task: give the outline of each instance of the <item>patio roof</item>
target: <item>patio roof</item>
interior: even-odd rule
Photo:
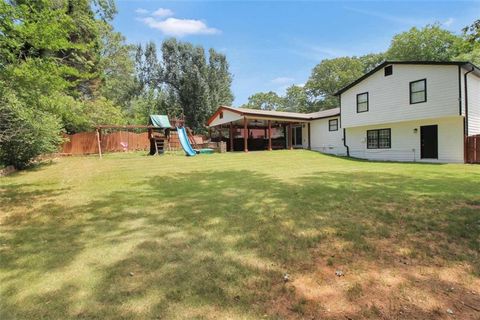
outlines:
[[[218,115],[223,111],[230,111],[246,118],[250,118],[265,119],[269,118],[287,121],[308,121],[318,119],[331,117],[340,115],[340,108],[337,108],[310,113],[301,113],[289,112],[277,111],[263,110],[243,108],[237,108],[226,106],[220,106],[217,110],[209,119],[207,122],[208,127]]]

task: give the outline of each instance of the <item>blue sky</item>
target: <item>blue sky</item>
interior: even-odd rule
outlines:
[[[246,102],[251,94],[261,91],[274,91],[282,95],[286,87],[293,84],[302,84],[306,82],[313,67],[323,59],[349,55],[357,55],[385,51],[388,47],[392,36],[414,26],[421,27],[438,21],[446,29],[456,32],[480,16],[480,1],[463,2],[459,1],[444,2],[423,1],[419,2],[395,1],[379,1],[375,2],[359,1],[349,2],[299,1],[165,1],[117,0],[118,14],[114,21],[115,28],[126,36],[128,43],[144,43],[151,40],[159,45],[165,39],[173,36],[207,48],[211,47],[227,55],[234,78],[232,88],[235,96],[234,107]]]

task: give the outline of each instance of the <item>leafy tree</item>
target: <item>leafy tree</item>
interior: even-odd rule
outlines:
[[[1,153],[2,161],[22,168],[34,157],[41,153],[53,151],[61,140],[59,134],[62,128],[70,132],[85,130],[96,124],[124,122],[121,110],[113,104],[123,99],[113,88],[129,82],[126,75],[134,69],[128,69],[127,55],[120,36],[114,33],[107,23],[116,11],[112,0],[12,0],[0,2],[0,81],[4,95],[2,103]],[[111,98],[113,102],[103,98],[102,93]]]
[[[167,113],[172,116],[184,115],[187,125],[198,132],[204,131],[204,124],[209,116],[219,105],[232,103],[233,95],[230,88],[232,80],[226,56],[209,49],[208,60],[204,48],[185,42],[180,42],[175,39],[169,39],[162,43],[160,60],[154,43],[149,43],[144,46],[138,46],[136,51],[135,58],[136,81],[139,87],[138,93],[132,103],[132,113],[135,122],[145,122],[149,114],[153,112]]]
[[[341,58],[327,59],[323,60],[321,63],[315,66],[309,79],[307,82],[305,87],[307,91],[313,98],[315,103],[320,110],[333,108],[338,106],[338,98],[333,96],[333,94],[365,73],[365,67],[361,60],[355,57],[339,57]]]
[[[466,27],[462,29],[463,33],[463,37],[464,41],[461,45],[460,50],[462,51],[459,55],[454,58],[454,60],[463,61],[469,61],[477,65],[480,65],[480,20],[476,20],[471,25]]]
[[[232,76],[229,71],[229,66],[225,55],[218,53],[213,49],[209,49],[208,81],[210,96],[210,109],[213,110],[222,105],[231,105],[234,98],[231,88],[232,80]]]
[[[54,116],[41,110],[33,109],[26,106],[21,100],[16,97],[14,92],[7,87],[4,83],[0,82],[0,163],[7,165],[12,165],[18,169],[22,169],[29,165],[32,159],[42,154],[47,153],[55,152],[59,143],[62,141],[60,134],[60,121]]]
[[[410,60],[433,61],[448,61],[452,59],[460,53],[460,45],[463,39],[449,31],[443,29],[437,24],[433,24],[420,29],[413,27],[409,31],[398,34],[394,36],[388,49],[386,55],[389,60],[402,60],[406,61]]]
[[[102,73],[102,84],[98,93],[102,96],[110,100],[115,104],[122,107],[123,110],[130,110],[130,102],[138,89],[138,84],[135,78],[135,63],[134,58],[135,50],[134,46],[125,44],[125,39],[122,34],[114,31],[112,26],[106,23],[100,23],[101,42],[99,67]]]
[[[304,113],[309,113],[317,110],[314,110],[314,106],[311,102],[309,98],[308,94],[304,88],[300,86],[292,85],[286,91],[285,97],[283,99],[283,106],[278,110],[284,111]]]
[[[386,55],[383,53],[372,53],[362,56],[358,57],[358,58],[361,62],[363,66],[363,73],[367,73],[369,72],[386,60]]]
[[[273,110],[282,109],[284,105],[283,99],[274,92],[270,91],[265,93],[261,92],[253,95],[248,98],[248,102],[241,107],[253,109],[269,110]]]
[[[466,40],[473,44],[478,44],[479,41],[480,43],[480,19],[479,19],[475,21],[470,25],[462,29],[463,32],[466,38]]]

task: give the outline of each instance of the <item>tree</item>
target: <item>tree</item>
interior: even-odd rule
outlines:
[[[22,169],[28,166],[33,159],[41,154],[55,152],[59,143],[62,141],[60,134],[61,122],[54,116],[41,110],[30,108],[21,101],[10,88],[0,81],[0,163],[7,165],[12,165],[18,169]]]
[[[388,60],[401,60],[406,61],[410,60],[431,61],[449,61],[462,52],[460,48],[462,38],[453,34],[452,32],[443,29],[437,24],[433,25],[428,25],[420,29],[413,27],[409,31],[398,34],[393,37],[391,44],[386,53]]]
[[[130,108],[130,102],[138,90],[138,84],[135,79],[135,63],[134,59],[135,51],[135,46],[125,44],[125,39],[122,34],[114,31],[112,26],[104,22],[100,22],[100,35],[101,41],[99,67],[102,77],[102,84],[98,94],[112,101],[115,105],[120,106],[127,112]]]
[[[464,40],[461,46],[461,51],[462,51],[459,55],[454,58],[454,60],[463,61],[469,61],[477,65],[480,65],[480,20],[476,20],[471,25],[466,27],[462,29],[463,33],[463,38]]]
[[[362,56],[358,57],[358,58],[361,62],[363,66],[363,73],[367,73],[369,72],[386,60],[386,55],[383,53],[372,53]]]
[[[218,53],[213,49],[209,49],[208,81],[210,94],[210,108],[212,111],[222,105],[226,105],[228,106],[232,104],[234,97],[231,90],[232,76],[229,71],[229,66],[225,55]]]
[[[301,86],[291,85],[286,91],[285,97],[283,99],[283,106],[278,110],[283,111],[305,113],[309,113],[317,110],[314,110],[314,106],[310,100],[308,95],[305,89]]]
[[[269,92],[263,93],[264,92],[257,93],[249,97],[247,103],[241,107],[253,109],[269,110],[273,110],[282,109],[284,105],[283,99],[274,92],[270,90]]]
[[[479,19],[475,21],[470,25],[462,29],[462,30],[467,41],[468,41],[473,44],[480,42],[480,19]]]
[[[183,112],[187,125],[197,132],[204,130],[204,124],[208,116],[211,112],[210,103],[208,79],[208,68],[204,48],[184,42],[179,42],[173,38],[163,42],[162,47],[163,68],[162,79],[168,86],[174,89],[179,103],[182,107]]]
[[[341,58],[327,59],[323,60],[321,63],[315,66],[309,79],[307,82],[305,87],[307,91],[313,98],[317,108],[321,110],[333,108],[338,106],[338,98],[333,96],[333,94],[359,77],[364,74],[365,68],[361,60],[355,57],[339,57]]]

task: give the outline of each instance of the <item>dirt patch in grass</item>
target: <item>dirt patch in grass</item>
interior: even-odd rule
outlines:
[[[390,255],[381,261],[369,260],[364,255],[360,256],[343,252],[341,258],[342,264],[331,263],[333,257],[317,259],[314,264],[306,268],[307,273],[292,274],[292,281],[285,284],[283,296],[274,300],[270,305],[276,305],[269,311],[274,315],[282,318],[303,319],[466,319],[478,320],[480,315],[480,279],[473,276],[471,266],[461,264],[450,266],[449,262],[439,259],[430,265],[418,264],[412,260],[399,258],[397,255],[391,256],[389,251],[376,253]],[[344,275],[339,277],[335,274],[340,269]],[[300,301],[302,308],[297,308]]]

